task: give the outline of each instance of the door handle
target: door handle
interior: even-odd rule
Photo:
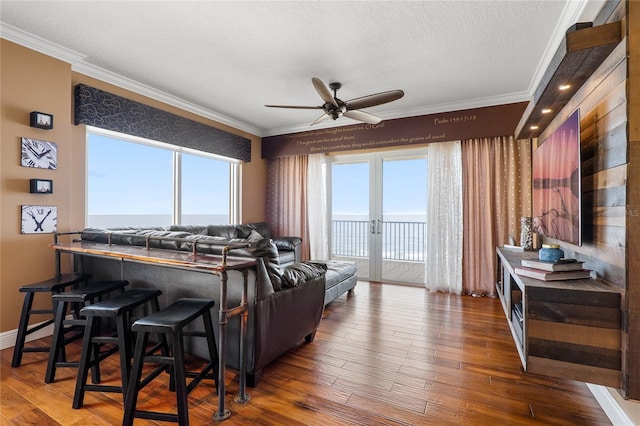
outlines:
[[[381,234],[382,232],[382,221],[379,219],[376,220],[377,228],[377,234]]]
[[[375,220],[371,220],[370,223],[370,233],[372,234],[376,234],[376,222]]]

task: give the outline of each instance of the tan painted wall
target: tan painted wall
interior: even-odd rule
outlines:
[[[46,279],[53,276],[55,270],[53,250],[47,246],[54,241],[52,235],[20,235],[20,206],[24,204],[45,204],[58,206],[58,231],[76,230],[84,228],[85,208],[85,126],[72,125],[73,100],[72,89],[75,84],[83,83],[249,138],[252,142],[252,161],[242,165],[241,188],[241,222],[260,221],[265,219],[266,162],[260,158],[260,138],[89,77],[73,72],[68,64],[0,38],[0,97],[1,101],[0,146],[0,174],[2,178],[0,189],[0,333],[16,329],[22,302],[22,294],[17,290],[21,285]],[[56,142],[58,146],[58,170],[50,170],[20,167],[20,137],[28,137]],[[37,129],[29,127],[29,113],[34,110],[54,114],[54,130]],[[47,195],[29,193],[29,178],[53,179],[55,193]],[[35,303],[44,308],[48,300],[44,297]],[[32,323],[42,321],[44,317],[34,317]],[[69,269],[68,261],[63,269]]]

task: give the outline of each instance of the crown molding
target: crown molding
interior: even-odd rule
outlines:
[[[84,60],[86,56],[80,53],[53,43],[45,39],[26,32],[3,22],[0,26],[0,37],[33,50],[55,58],[67,63],[72,64]]]
[[[200,116],[260,137],[299,132],[311,130],[308,125],[288,126],[270,129],[263,129],[218,113],[149,86],[85,62],[86,55],[63,47],[49,41],[6,24],[1,24],[0,29],[1,37],[31,49],[71,64],[73,71],[89,76]],[[379,117],[386,119],[391,119],[423,115],[531,100],[534,92],[550,63],[559,45],[564,39],[566,30],[580,19],[592,19],[582,15],[591,14],[598,8],[598,0],[572,0],[567,2],[559,20],[553,32],[553,36],[547,46],[526,92],[515,93],[502,96],[476,99],[387,112]],[[336,127],[332,120],[313,127],[314,129]],[[356,121],[344,119],[344,125],[352,124]]]
[[[72,64],[72,70],[81,74],[115,85],[119,87],[153,99],[215,121],[260,137],[261,130],[248,124],[217,113],[185,100],[123,76],[95,66],[82,62],[76,64]]]
[[[262,131],[254,126],[248,124],[217,113],[180,98],[120,75],[89,64],[85,62],[86,55],[63,47],[40,37],[3,23],[0,27],[0,37],[38,52],[70,64],[72,71],[77,72],[150,98],[234,128],[254,135],[261,136]]]

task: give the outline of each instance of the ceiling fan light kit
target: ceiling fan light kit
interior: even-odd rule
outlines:
[[[303,106],[281,105],[265,105],[266,107],[300,109],[319,109],[323,110],[323,114],[311,124],[312,126],[328,118],[336,120],[342,116],[370,124],[377,124],[381,122],[381,118],[367,112],[361,111],[362,109],[379,105],[397,100],[404,96],[403,90],[393,90],[365,96],[347,101],[343,101],[337,97],[337,91],[343,86],[338,82],[331,82],[328,88],[319,78],[313,77],[312,84],[324,102],[322,106]]]

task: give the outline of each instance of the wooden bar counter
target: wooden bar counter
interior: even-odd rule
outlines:
[[[249,270],[255,267],[256,260],[248,258],[235,258],[225,256],[218,256],[140,246],[114,245],[83,241],[75,241],[64,244],[57,242],[49,246],[56,251],[56,264],[59,271],[60,255],[64,253],[72,255],[79,270],[83,269],[84,262],[77,260],[83,257],[93,257],[114,260],[120,265],[119,273],[121,278],[135,281],[135,277],[125,276],[125,263],[138,263],[205,273],[219,278],[219,301],[218,354],[219,358],[218,379],[218,409],[214,416],[214,420],[224,420],[230,416],[230,411],[225,409],[225,385],[227,324],[232,317],[239,316],[241,323],[240,330],[239,393],[235,401],[241,403],[246,403],[249,399],[246,389],[245,359],[248,311],[247,306],[247,279]],[[243,285],[240,303],[236,306],[229,308],[227,304],[228,282],[228,275],[229,271],[239,271],[243,278]],[[212,281],[211,292],[216,291]]]

